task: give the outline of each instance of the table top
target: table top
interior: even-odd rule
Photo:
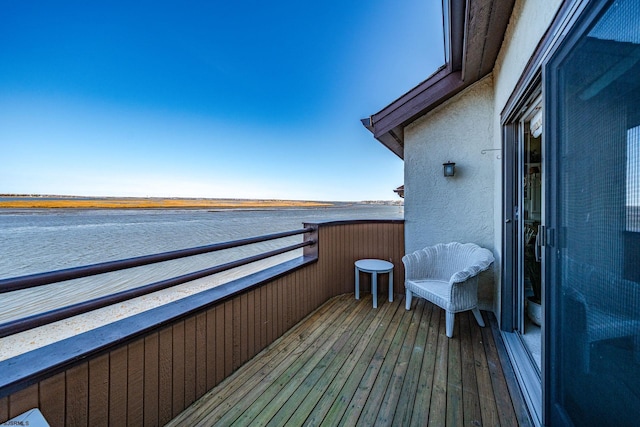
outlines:
[[[390,262],[384,260],[376,259],[362,259],[355,262],[355,266],[362,270],[377,271],[387,271],[393,269],[394,265]]]

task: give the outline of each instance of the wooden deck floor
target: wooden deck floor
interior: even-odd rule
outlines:
[[[372,309],[370,296],[359,301],[351,294],[332,299],[174,419],[170,425],[275,425],[348,425],[406,425],[465,426],[528,425],[529,421],[509,363],[504,360],[504,349],[493,314],[483,313],[487,327],[479,328],[470,312],[456,315],[454,338],[446,339],[444,311],[421,299],[416,299],[412,311],[404,310],[404,299],[399,298],[393,303],[383,302],[378,309]]]

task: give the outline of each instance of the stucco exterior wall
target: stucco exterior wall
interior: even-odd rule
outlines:
[[[499,115],[504,107],[540,41],[549,27],[558,10],[562,4],[563,0],[516,0],[513,11],[493,72],[495,84],[496,122],[499,126]]]
[[[472,242],[495,251],[493,219],[494,213],[494,172],[491,157],[480,154],[482,150],[491,146],[493,138],[493,79],[489,77],[468,88],[461,94],[405,128],[405,244],[407,253],[442,242]],[[489,272],[482,275],[479,288],[479,300],[481,309],[494,310],[493,273]],[[448,161],[456,162],[456,173],[454,177],[444,178],[442,164]]]

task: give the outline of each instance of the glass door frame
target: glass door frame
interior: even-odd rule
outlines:
[[[517,275],[518,280],[515,284],[517,288],[517,298],[515,307],[518,331],[524,334],[527,314],[525,304],[526,294],[525,277],[526,261],[524,244],[521,239],[525,234],[525,221],[524,214],[526,201],[524,195],[524,183],[527,172],[525,168],[527,148],[527,125],[537,110],[542,108],[542,88],[538,87],[533,98],[526,103],[527,107],[520,117],[518,127],[518,138],[517,179],[515,185],[518,185],[517,191],[518,195],[517,205],[519,209],[520,218],[517,222],[517,234],[518,238],[517,245]],[[538,233],[535,244],[536,248],[536,262],[540,262],[541,266],[541,303],[544,310],[544,299],[545,279],[544,275],[545,255],[542,249],[544,243],[545,211],[545,190],[543,185],[545,174],[544,167],[545,163],[544,142],[540,143],[541,154],[540,169],[539,173],[541,178],[539,199],[540,207],[540,217],[538,222],[541,227],[537,227]],[[544,319],[540,328],[544,328]],[[537,261],[538,254],[541,260]]]
[[[542,373],[544,369],[544,321],[541,333],[541,358],[542,370],[538,369],[521,335],[524,325],[524,288],[523,284],[524,250],[522,237],[524,228],[523,196],[524,156],[524,128],[526,119],[535,106],[543,102],[541,76],[538,72],[531,83],[521,95],[511,112],[503,122],[503,230],[502,249],[503,259],[501,277],[501,327],[505,344],[511,360],[516,366],[515,372],[526,402],[536,424],[542,424]],[[544,213],[544,185],[543,187],[542,209]],[[542,297],[544,302],[544,280],[542,286]],[[544,157],[544,141],[541,145]],[[543,320],[545,318],[543,303]]]

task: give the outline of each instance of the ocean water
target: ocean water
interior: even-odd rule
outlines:
[[[397,219],[403,217],[403,208],[398,206],[356,204],[324,208],[253,210],[63,210],[0,210],[0,279],[187,248],[302,228],[303,222],[361,219]],[[97,297],[195,271],[302,241],[302,235],[289,238],[116,272],[19,291],[1,294],[0,323]],[[302,249],[276,258],[275,263],[301,255]]]

